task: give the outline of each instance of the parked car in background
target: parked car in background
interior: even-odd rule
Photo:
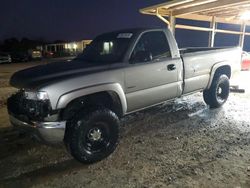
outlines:
[[[43,52],[43,57],[48,58],[53,58],[54,57],[54,53],[50,51],[45,51],[47,52]]]
[[[32,60],[41,60],[42,56],[42,55],[41,51],[37,50],[28,50],[29,59]]]
[[[7,53],[0,52],[0,64],[3,63],[11,63],[12,59],[11,61],[11,56]]]
[[[29,56],[27,52],[15,52],[11,53],[11,56],[12,62],[25,62],[29,61]]]
[[[250,54],[247,52],[243,51],[242,56],[241,70],[249,71],[250,69]]]

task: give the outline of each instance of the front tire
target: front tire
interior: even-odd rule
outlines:
[[[119,119],[115,113],[108,109],[99,109],[87,115],[82,115],[84,116],[79,115],[75,118],[69,126],[66,131],[66,136],[65,141],[68,148],[71,154],[74,158],[80,162],[85,163],[93,163],[101,160],[109,156],[115,150],[119,140]]]
[[[210,88],[208,90],[204,90],[203,95],[204,100],[210,107],[211,108],[218,108],[222,106],[227,100],[229,96],[230,91],[230,87],[229,78],[225,75],[217,75],[219,76],[215,76],[215,77]]]

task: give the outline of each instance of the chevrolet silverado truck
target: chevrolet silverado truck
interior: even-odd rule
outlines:
[[[181,96],[203,91],[204,101],[212,108],[217,108],[221,106],[227,101],[229,94],[229,81],[235,70],[240,69],[241,53],[241,48],[189,48],[180,50],[171,32],[167,29],[128,29],[103,34],[95,38],[91,44],[78,56],[70,62],[59,62],[36,66],[15,73],[10,80],[10,84],[20,90],[8,99],[8,110],[11,124],[15,127],[27,131],[40,140],[47,143],[65,143],[66,147],[73,157],[83,163],[94,163],[107,157],[115,150],[119,139],[119,119],[124,116],[140,110],[172,100]]]

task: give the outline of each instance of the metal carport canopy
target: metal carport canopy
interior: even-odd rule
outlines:
[[[193,30],[206,31],[210,31],[209,40],[209,46],[214,46],[214,39],[216,33],[223,33],[240,35],[239,44],[242,48],[244,44],[244,39],[245,35],[250,35],[250,33],[246,33],[246,26],[250,24],[250,0],[174,0],[140,9],[141,14],[155,15],[167,24],[174,34],[176,28]],[[176,18],[210,22],[210,28],[194,26],[177,24],[175,23]],[[217,29],[217,23],[237,24],[241,25],[241,31],[237,31]],[[168,17],[168,19],[165,18]]]

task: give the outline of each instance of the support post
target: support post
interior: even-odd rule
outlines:
[[[169,27],[173,35],[175,36],[175,30],[176,26],[175,28],[176,23],[176,19],[172,14],[172,12],[169,17]]]
[[[239,45],[243,50],[244,46],[245,37],[246,29],[246,22],[243,22],[241,26],[241,34],[239,38]]]
[[[57,52],[57,45],[55,43],[54,48],[54,52]]]
[[[209,47],[214,47],[215,37],[217,25],[215,15],[214,17],[213,15],[212,20],[210,23],[210,28],[213,30],[209,32]]]

